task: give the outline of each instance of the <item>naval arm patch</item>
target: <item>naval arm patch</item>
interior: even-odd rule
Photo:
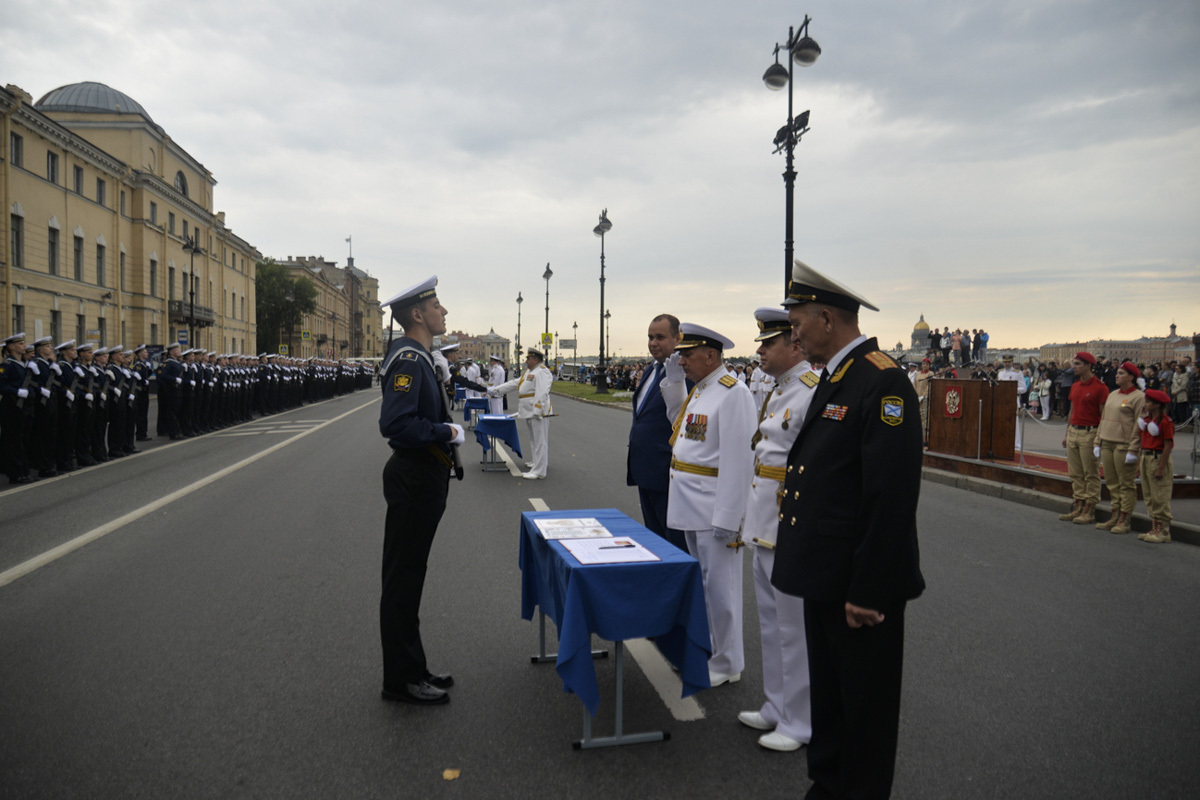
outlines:
[[[903,422],[904,408],[904,402],[902,398],[895,396],[882,397],[881,406],[881,418],[884,423],[893,426],[898,426]]]
[[[393,387],[394,391],[400,391],[407,392],[411,389],[412,378],[410,375],[404,374],[398,374],[394,376]]]
[[[738,381],[736,377],[727,374],[718,380],[720,384],[730,388],[738,383]]]
[[[892,368],[899,368],[894,360],[881,351],[874,351],[864,356],[868,361],[881,370]]]

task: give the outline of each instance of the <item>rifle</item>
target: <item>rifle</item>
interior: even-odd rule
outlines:
[[[45,367],[49,374],[45,388],[51,393],[49,397],[42,395],[40,401],[43,406],[48,405],[53,395],[54,391],[60,384],[57,373],[55,373],[50,362],[45,362]]]
[[[456,479],[462,481],[464,477],[464,470],[461,463],[457,445],[451,443],[450,448],[453,471]],[[452,418],[448,397],[445,391],[439,391],[443,401],[443,408],[448,418]],[[442,375],[442,366],[439,364],[435,366],[435,376],[439,382],[439,385],[445,386],[445,376]]]
[[[22,365],[25,370],[25,374],[21,389],[25,389],[27,393],[31,385],[34,372],[28,366]],[[25,398],[18,397],[16,405],[19,411],[24,409]]]

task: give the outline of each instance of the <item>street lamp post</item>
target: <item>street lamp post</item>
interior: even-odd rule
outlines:
[[[604,315],[605,329],[605,338],[609,345],[609,349],[611,352],[611,340],[609,322],[612,313],[608,310],[606,310]]]
[[[190,253],[189,293],[190,297],[189,326],[189,347],[196,347],[195,332],[195,297],[196,277],[194,273],[194,259],[197,252],[204,253],[203,249],[198,246],[196,236],[185,239],[183,249]]]
[[[553,274],[548,261],[546,268],[542,277],[546,282],[546,296],[545,319],[545,324],[543,330],[544,333],[549,333],[549,327],[548,319],[549,309],[549,281]]]
[[[604,297],[605,281],[605,253],[604,238],[606,233],[611,230],[612,224],[607,217],[607,208],[600,212],[598,225],[593,229],[593,234],[601,239],[600,270],[600,341],[599,364],[596,387],[596,394],[608,394],[605,366],[605,342],[606,338],[604,326],[605,316],[605,301]]]
[[[783,175],[786,187],[785,232],[785,296],[790,284],[794,259],[793,252],[794,188],[796,173],[794,169],[794,148],[808,130],[809,110],[804,111],[797,117],[793,117],[793,63],[803,67],[811,66],[821,54],[821,48],[807,33],[811,18],[806,15],[798,31],[790,27],[786,45],[776,44],[774,49],[775,61],[762,76],[768,90],[779,91],[786,86],[788,90],[788,120],[786,125],[779,129],[773,142],[776,146],[775,153],[784,151],[786,155],[786,167]],[[783,49],[789,53],[788,64],[786,68],[779,64],[779,53]]]
[[[577,335],[578,326],[577,322],[573,322],[573,359],[578,375],[577,341]]]
[[[518,306],[518,325],[516,341],[516,348],[518,356],[518,362],[521,351],[521,305],[523,302],[523,298],[519,292],[516,302]]]

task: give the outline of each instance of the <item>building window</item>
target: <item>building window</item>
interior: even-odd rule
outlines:
[[[101,205],[106,205],[106,183],[103,179],[97,178],[96,181],[96,201]]]
[[[178,171],[175,176],[174,183],[175,188],[179,191],[186,197],[188,196],[188,187],[186,178],[182,172]]]
[[[182,235],[184,239],[188,239],[189,235],[189,226],[188,222],[185,218],[182,222]]]
[[[85,342],[86,330],[86,316],[81,314],[76,314],[76,341],[79,345]]]
[[[209,286],[208,299],[208,305],[211,307],[213,304],[213,282],[210,278]]]
[[[150,294],[153,298],[157,296],[157,275],[158,265],[157,261],[152,259],[150,262]]]
[[[245,320],[247,319],[246,314],[245,296],[241,296],[241,315],[240,319]]]
[[[48,151],[47,156],[47,171],[46,176],[48,181],[57,185],[58,177],[58,158],[57,154]]]
[[[155,323],[151,323],[150,330],[150,338],[152,344],[158,343],[159,339],[158,332],[158,325]]]
[[[79,166],[73,166],[73,188],[76,193],[81,195],[83,194],[84,174],[83,168]]]
[[[151,200],[150,205],[150,223],[157,225],[157,204]]]
[[[171,235],[175,233],[175,222],[176,220],[174,212],[169,212],[168,219],[168,231]]]
[[[12,308],[13,312],[12,325],[12,331],[15,333],[24,331],[25,325],[25,321],[24,306],[14,304]]]
[[[51,310],[51,335],[56,345],[62,343],[64,340],[62,326],[62,312],[57,310]]]
[[[102,317],[98,319],[99,343],[102,347],[107,345],[107,327],[105,318]]]
[[[123,320],[120,324],[121,328],[121,341],[126,343],[130,342],[129,341],[127,329],[127,323]],[[132,346],[131,344],[126,346]]]
[[[169,267],[168,288],[168,300],[175,300],[175,267]]]
[[[119,210],[121,215],[124,216],[126,215],[126,195],[125,191],[120,191],[120,205]]]
[[[23,139],[20,135],[10,132],[9,160],[12,165],[16,167],[23,168]]]
[[[48,229],[48,262],[49,274],[54,275],[59,275],[59,230],[52,227]]]
[[[105,245],[97,244],[96,249],[96,263],[97,285],[102,287],[106,285],[106,277],[105,273],[106,267],[105,259],[106,255],[106,250]]]
[[[83,255],[84,241],[82,237],[76,236],[74,239],[74,248],[73,252],[74,258],[74,280],[83,282]]]
[[[122,292],[126,291],[126,253],[122,251],[119,255],[119,287]]]
[[[11,253],[10,257],[14,267],[23,267],[23,246],[24,242],[23,229],[23,218],[15,214],[10,216],[11,242]]]

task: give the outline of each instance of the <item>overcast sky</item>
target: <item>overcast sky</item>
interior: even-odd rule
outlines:
[[[436,272],[452,329],[515,336],[518,292],[522,292],[522,341],[528,345],[544,325],[546,263],[550,262],[550,329],[568,338],[577,321],[582,354],[598,351],[600,243],[591,232],[605,206],[614,227],[605,239],[612,350],[623,356],[644,355],[646,322],[661,311],[716,329],[736,342],[735,355],[752,352],[755,307],[777,304],[783,293],[784,161],[771,142],[787,115],[787,92],[769,92],[760,80],[777,43],[808,14],[823,55],[812,68],[795,70],[795,111],[811,109],[810,131],[796,150],[795,256],[854,288],[882,309],[862,314],[862,329],[886,348],[905,341],[921,313],[930,325],[987,329],[994,347],[1164,334],[1173,320],[1186,335],[1200,329],[1200,4],[1194,0],[977,2],[973,0],[738,0],[403,0],[399,2],[218,0],[195,4],[94,0],[9,0],[0,32],[0,78],[38,97],[63,84],[96,80],[128,94],[216,177],[215,204],[235,231],[271,258],[316,254],[344,263],[351,234],[356,264],[379,279],[383,298]]]

